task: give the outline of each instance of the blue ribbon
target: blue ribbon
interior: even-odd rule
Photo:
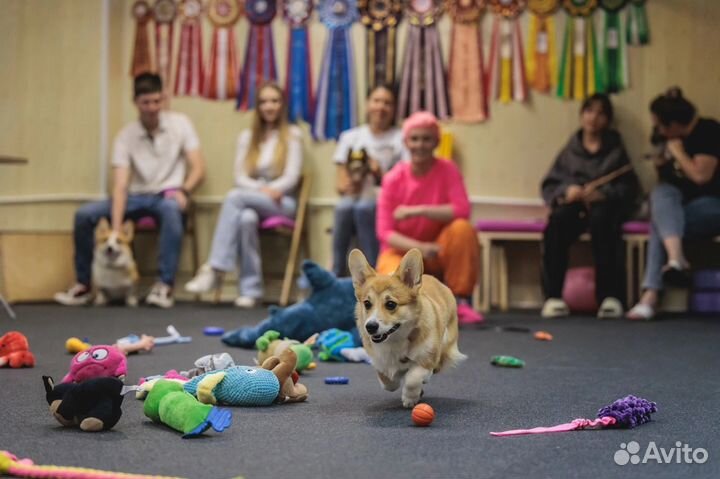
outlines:
[[[313,120],[313,116],[310,69],[308,52],[309,38],[307,26],[291,27],[290,38],[290,45],[288,61],[288,85],[287,89],[288,99],[288,114],[290,122],[294,122],[301,119],[311,124]]]

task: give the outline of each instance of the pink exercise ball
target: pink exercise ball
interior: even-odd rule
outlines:
[[[595,297],[595,269],[592,267],[580,267],[576,268],[571,268],[567,271],[563,291],[563,299],[572,313],[596,313],[598,306]]]

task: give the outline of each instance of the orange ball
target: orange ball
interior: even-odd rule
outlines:
[[[420,403],[415,406],[412,411],[412,420],[416,426],[422,426],[420,427],[428,426],[432,423],[435,417],[435,413],[432,407],[428,404],[424,403]]]

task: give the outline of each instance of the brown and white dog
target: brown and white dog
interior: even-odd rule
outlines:
[[[128,306],[137,306],[138,302],[136,288],[139,276],[130,245],[133,238],[134,231],[133,222],[127,221],[123,224],[121,232],[113,232],[107,219],[103,218],[96,227],[95,234],[95,247],[92,268],[92,276],[95,293],[94,305],[106,305],[109,301],[124,300]]]
[[[381,384],[388,392],[397,390],[403,380],[402,403],[407,408],[415,406],[421,398],[423,385],[433,373],[457,364],[467,358],[458,350],[458,322],[456,301],[451,291],[437,279],[429,275],[423,275],[423,259],[419,250],[413,249],[407,252],[394,275],[380,275],[370,266],[361,251],[354,249],[349,256],[349,266],[357,299],[356,320],[363,344],[377,372]]]

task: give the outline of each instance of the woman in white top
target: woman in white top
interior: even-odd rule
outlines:
[[[347,257],[353,236],[356,235],[358,246],[364,253],[371,265],[375,265],[379,249],[375,226],[376,204],[376,190],[382,175],[388,171],[402,158],[404,150],[401,132],[394,124],[396,101],[393,90],[389,86],[379,85],[370,90],[367,100],[367,124],[343,132],[339,138],[333,159],[337,166],[337,189],[341,197],[335,209],[335,219],[333,231],[333,272],[338,276],[347,276]],[[364,180],[354,184],[347,170],[348,156],[353,152],[359,152],[365,150],[369,168]]]
[[[302,169],[302,146],[300,129],[288,123],[283,92],[279,86],[269,82],[258,90],[252,129],[242,131],[238,138],[234,172],[235,186],[228,194],[223,203],[216,227],[208,262],[202,266],[194,278],[184,286],[186,290],[193,293],[207,292],[219,286],[222,273],[239,268],[239,295],[235,302],[236,307],[253,308],[263,296],[263,284],[258,232],[259,225],[266,218],[276,216],[294,217],[297,205],[294,194],[300,178]]]

